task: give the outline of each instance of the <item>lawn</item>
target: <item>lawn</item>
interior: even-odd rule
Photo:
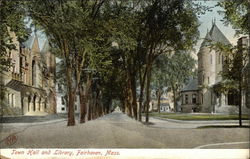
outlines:
[[[150,113],[150,116],[164,118],[170,119],[183,120],[237,120],[239,119],[238,115],[226,115],[210,114],[190,114],[174,113]],[[242,115],[242,119],[245,120],[249,120],[250,117],[247,115]]]

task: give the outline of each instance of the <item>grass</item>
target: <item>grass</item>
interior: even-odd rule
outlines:
[[[239,119],[238,115],[226,115],[210,114],[189,114],[173,113],[150,113],[150,116],[164,118],[168,119],[183,120],[237,120]],[[245,120],[249,120],[250,117],[247,115],[242,115],[242,119]]]

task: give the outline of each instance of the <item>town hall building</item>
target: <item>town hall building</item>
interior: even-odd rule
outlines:
[[[1,115],[5,116],[12,115],[44,115],[50,113],[56,113],[55,83],[55,57],[49,50],[49,45],[47,40],[43,46],[39,46],[39,42],[36,33],[32,36],[29,37],[27,41],[23,43],[19,43],[14,33],[10,32],[11,36],[13,39],[13,43],[17,49],[9,51],[9,52],[6,58],[10,59],[11,65],[8,72],[2,71],[0,75],[1,77],[0,85],[4,88],[4,99],[1,103]]]

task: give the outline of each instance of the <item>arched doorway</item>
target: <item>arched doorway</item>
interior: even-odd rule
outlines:
[[[33,111],[36,111],[36,101],[37,95],[34,95],[33,102]]]
[[[31,110],[31,106],[32,108],[31,103],[32,103],[31,96],[28,96],[28,112],[32,111]]]

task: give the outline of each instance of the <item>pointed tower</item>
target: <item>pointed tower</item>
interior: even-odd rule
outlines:
[[[216,103],[212,88],[213,86],[214,85],[222,80],[220,73],[223,69],[223,57],[221,53],[216,51],[215,50],[211,48],[212,44],[218,43],[226,44],[226,45],[230,44],[229,40],[228,40],[218,27],[215,22],[215,20],[213,20],[211,29],[208,31],[202,43],[201,44],[200,49],[198,53],[198,85],[200,89],[199,97],[201,102],[201,108],[202,112],[215,112],[214,107]]]
[[[47,97],[49,108],[48,106],[47,112],[52,113],[56,113],[57,104],[56,102],[56,98],[55,83],[56,85],[55,74],[56,70],[55,63],[55,57],[50,51],[50,47],[49,42],[46,38],[46,40],[44,43],[43,47],[41,51],[41,55],[43,60],[44,68],[46,68],[46,74],[44,74],[44,79],[48,81],[46,82],[44,82],[46,89],[47,87],[46,91],[48,95],[48,99]]]

